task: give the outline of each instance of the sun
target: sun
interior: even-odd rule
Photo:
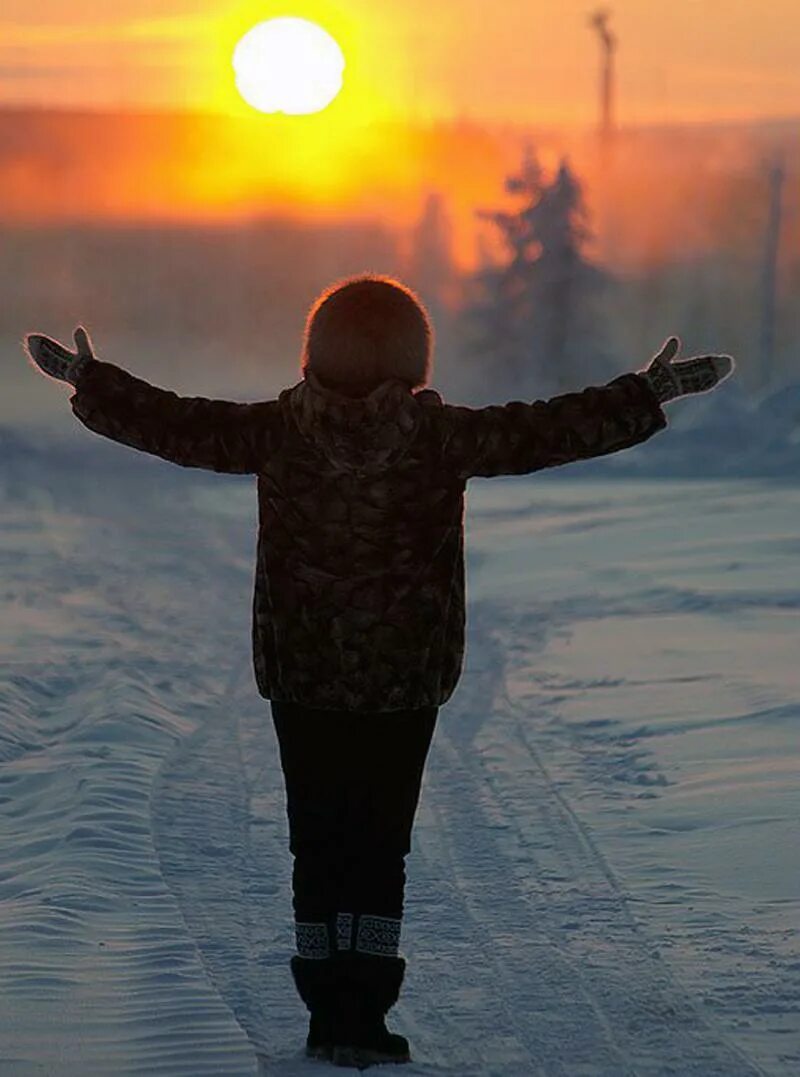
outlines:
[[[238,91],[246,102],[261,112],[300,115],[318,112],[326,108],[342,89],[345,60],[341,49],[333,37],[315,23],[297,17],[279,17],[257,24],[240,39],[233,53],[233,63]]]

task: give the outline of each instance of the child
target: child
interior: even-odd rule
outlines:
[[[447,404],[430,388],[433,331],[426,311],[412,291],[388,277],[365,275],[334,285],[316,301],[307,320],[300,382],[266,403],[237,403],[176,396],[95,358],[85,329],[75,330],[76,354],[41,334],[26,337],[28,353],[45,373],[73,384],[72,411],[92,431],[184,466],[258,475],[259,529],[253,612],[253,657],[258,690],[271,704],[287,795],[297,953],[290,962],[295,984],[311,1015],[306,1051],[340,1065],[410,1061],[408,1041],[385,1030],[385,1015],[398,998],[406,966],[399,949],[407,852],[425,763],[439,709],[454,691],[462,667],[465,623],[463,496],[471,476],[519,475],[621,450],[646,440],[667,425],[661,404],[682,395],[708,391],[731,373],[734,360],[722,355],[675,361],[680,342],[672,337],[644,371],[623,374],[606,385],[531,403],[514,402],[475,409]]]

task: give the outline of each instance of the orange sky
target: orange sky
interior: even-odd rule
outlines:
[[[226,219],[249,213],[292,214],[306,218],[379,220],[401,231],[415,222],[429,190],[443,194],[453,220],[456,258],[465,266],[477,257],[475,208],[497,205],[505,175],[519,164],[522,137],[535,133],[536,149],[549,170],[566,151],[585,185],[590,211],[611,203],[642,251],[662,253],[678,241],[687,206],[704,197],[711,208],[719,201],[716,176],[743,176],[761,192],[763,162],[778,144],[795,151],[795,124],[763,131],[764,149],[728,127],[711,136],[695,125],[650,145],[647,133],[630,130],[617,148],[617,174],[611,187],[591,127],[596,119],[597,45],[587,21],[591,0],[215,0],[0,0],[0,219],[13,221],[171,218]],[[614,23],[620,38],[618,115],[624,125],[710,120],[800,117],[800,0],[615,0]],[[338,38],[346,57],[345,89],[326,111],[309,117],[263,116],[243,103],[236,92],[230,60],[234,44],[256,22],[285,13],[316,20]],[[697,232],[682,239],[701,249],[711,241]],[[1,105],[45,106],[41,112],[2,110]],[[48,108],[86,110],[91,114],[50,112]],[[615,221],[616,248],[626,246]],[[598,214],[598,229],[611,224]]]
[[[0,16],[0,102],[116,107],[146,105],[237,110],[229,64],[233,44],[249,26],[273,15],[292,14],[320,21],[339,39],[348,61],[346,89],[338,105],[338,119],[466,117],[533,122],[584,122],[595,118],[596,44],[585,20],[592,0],[298,0],[294,3],[262,0],[3,0]],[[620,119],[631,122],[800,115],[800,3],[796,0],[613,0],[614,22],[619,34]]]

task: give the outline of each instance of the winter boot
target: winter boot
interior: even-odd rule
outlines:
[[[310,1012],[309,1030],[306,1042],[306,1056],[313,1058],[331,1060],[337,1036],[338,1012],[339,973],[336,958],[312,959],[294,955],[291,960],[291,970],[298,993]]]
[[[388,1032],[385,1023],[386,1012],[397,1002],[405,971],[405,959],[393,956],[378,956],[351,951],[338,953],[336,959],[339,964],[338,1019],[334,1032],[334,1044],[331,1058],[336,1066],[348,1066],[363,1069],[373,1064],[388,1063],[402,1063],[411,1061],[408,1041],[402,1036]]]

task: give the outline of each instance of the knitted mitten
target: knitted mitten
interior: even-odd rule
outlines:
[[[709,391],[730,375],[735,367],[734,360],[728,355],[695,357],[680,361],[675,359],[680,347],[680,340],[676,337],[671,337],[645,370],[639,371],[646,379],[660,402],[663,403],[684,395],[703,393]]]
[[[72,352],[52,338],[39,334],[30,334],[26,336],[24,343],[27,353],[40,370],[51,377],[76,385],[79,376],[89,361],[95,358],[89,337],[84,327],[78,327],[74,334],[76,352]]]

